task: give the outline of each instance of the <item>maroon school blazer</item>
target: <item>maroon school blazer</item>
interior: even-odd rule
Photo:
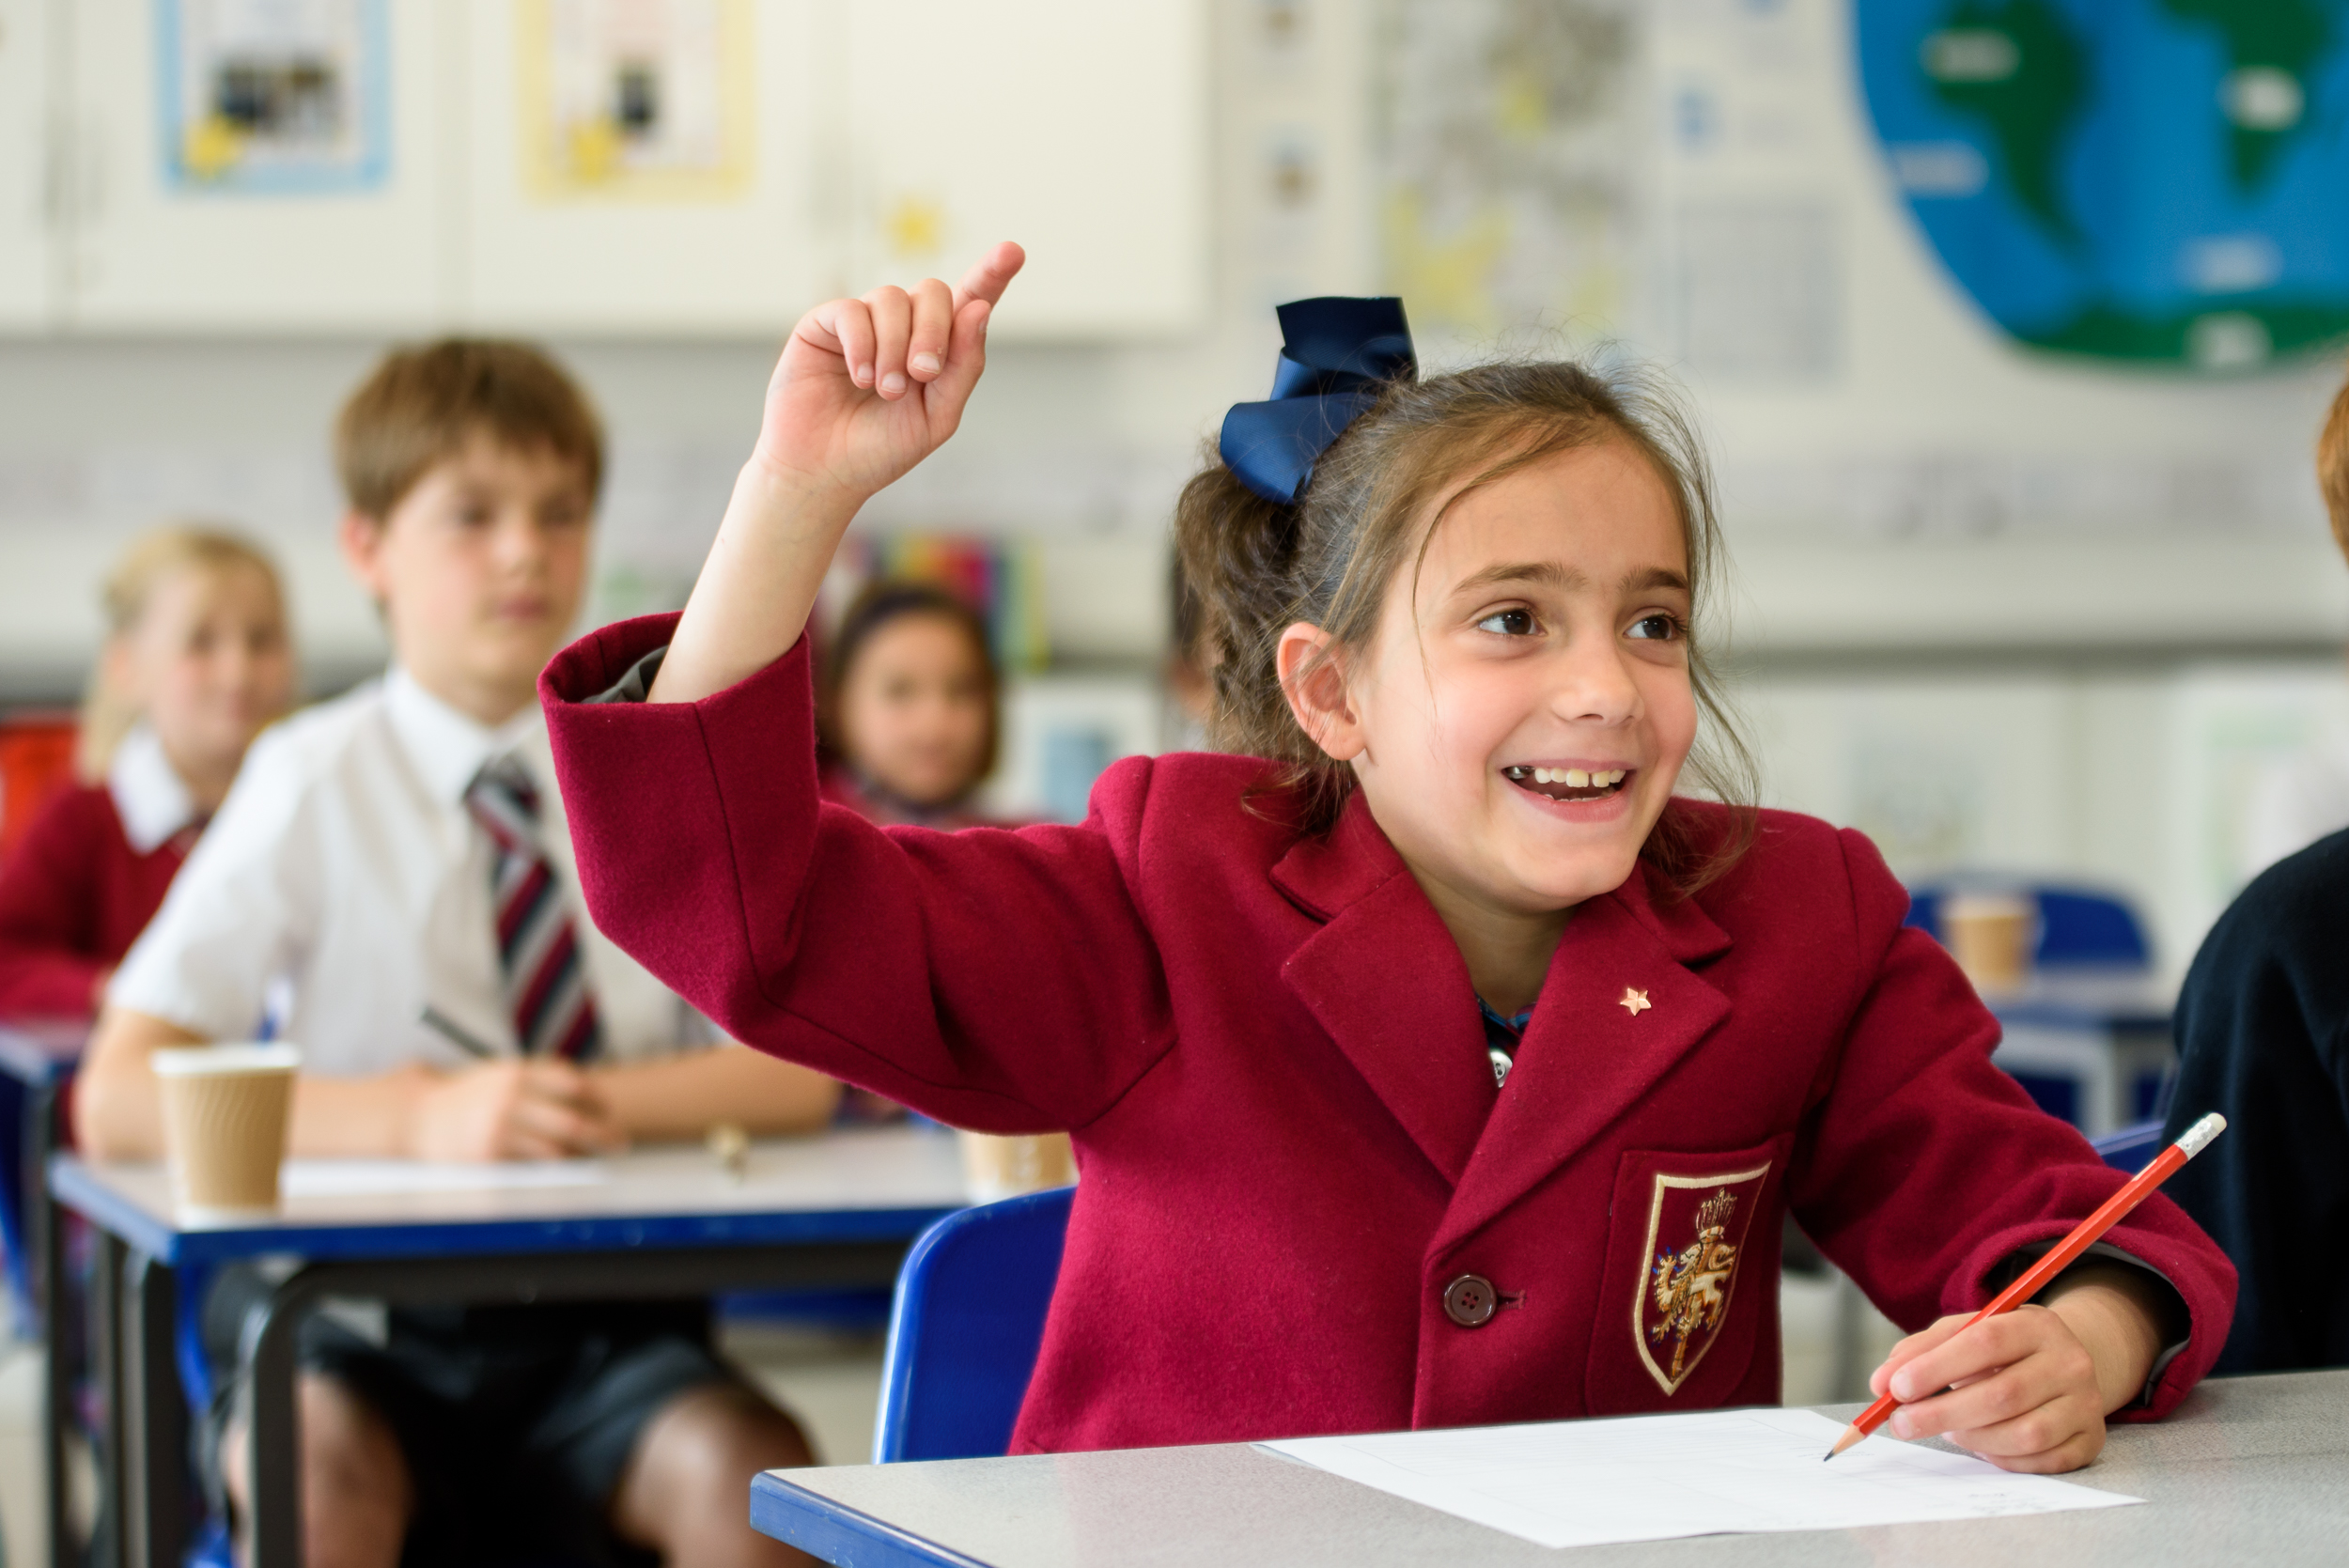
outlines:
[[[1190,1443],[1777,1403],[1780,1227],[1786,1211],[1906,1328],[1983,1303],[2008,1259],[2066,1232],[2124,1179],[1988,1063],[1999,1027],[1946,955],[1902,922],[1908,900],[1864,837],[1790,814],[1765,813],[1760,842],[1729,875],[1689,899],[1668,896],[1643,872],[1575,913],[1504,1090],[1496,1091],[1468,970],[1445,927],[1359,798],[1324,837],[1283,826],[1263,760],[1195,753],[1122,761],[1097,783],[1084,824],[948,832],[875,826],[819,799],[805,649],[694,706],[589,703],[671,635],[672,616],[610,627],[559,655],[541,684],[585,896],[603,930],[737,1037],[958,1126],[1001,1133],[1069,1129],[1082,1173],[1039,1362],[1013,1442],[1018,1452]],[[2228,1259],[2169,1202],[2156,1196],[2109,1238],[2173,1282],[2192,1330],[2138,1414],[2166,1413],[2203,1374],[2227,1337],[2235,1285]]]

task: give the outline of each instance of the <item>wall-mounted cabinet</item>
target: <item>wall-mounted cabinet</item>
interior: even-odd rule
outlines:
[[[464,7],[461,45],[469,77],[461,313],[466,319],[503,327],[591,333],[781,331],[829,282],[811,183],[819,59],[807,0],[674,0],[649,8],[556,0],[510,0]]]
[[[450,110],[432,0],[327,0],[304,6],[232,5],[204,0],[73,0],[52,14],[67,27],[70,79],[65,120],[71,194],[65,236],[65,320],[77,327],[143,331],[365,331],[420,327],[444,318],[447,306],[443,127]]]
[[[1003,333],[1035,337],[1146,336],[1186,331],[1204,319],[1208,295],[1206,16],[1195,0],[1023,0],[1019,5],[974,6],[964,0],[848,0],[848,60],[851,287],[938,270],[949,276],[996,240],[1019,239],[1031,262],[1002,315]]]
[[[1033,259],[999,334],[1062,339],[1159,336],[1202,323],[1208,295],[1206,0],[1035,0],[988,8],[924,0],[0,0],[0,331],[370,334],[451,328],[608,334],[774,334],[826,292],[962,267],[991,240],[1020,239]]]
[[[41,328],[50,321],[55,256],[48,238],[52,230],[49,34],[45,0],[0,0],[0,329],[18,331]]]

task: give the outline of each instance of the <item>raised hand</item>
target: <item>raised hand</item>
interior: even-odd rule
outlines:
[[[984,367],[986,327],[990,312],[1026,259],[1020,246],[1001,242],[953,288],[933,277],[906,289],[887,285],[858,299],[835,299],[808,313],[794,330],[770,382],[759,441],[752,459],[786,483],[864,498],[899,477],[952,435]]]
[[[912,468],[953,434],[984,367],[986,329],[990,311],[1026,260],[1020,246],[1003,241],[951,289],[938,280],[829,303],[809,313],[793,331],[768,388],[758,442],[739,476],[710,551],[649,694],[652,703],[692,702],[723,690],[781,657],[801,635],[839,538],[865,499]]]

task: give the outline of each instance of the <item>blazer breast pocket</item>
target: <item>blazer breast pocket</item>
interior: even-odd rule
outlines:
[[[1793,1139],[1790,1133],[1751,1148],[1727,1151],[1626,1151],[1621,1157],[1614,1185],[1599,1305],[1585,1382],[1592,1415],[1710,1408],[1729,1402],[1746,1379],[1763,1343],[1776,1355],[1776,1321],[1783,1166]]]

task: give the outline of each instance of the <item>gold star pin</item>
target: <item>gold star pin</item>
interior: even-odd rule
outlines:
[[[1635,1017],[1643,1011],[1650,1009],[1652,1005],[1645,991],[1627,987],[1617,1002]]]

